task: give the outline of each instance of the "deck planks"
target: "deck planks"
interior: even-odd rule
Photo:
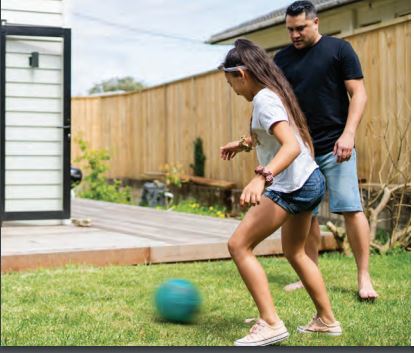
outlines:
[[[72,203],[72,218],[90,218],[91,227],[79,227],[72,225],[51,225],[45,226],[4,222],[1,237],[1,271],[4,272],[63,266],[67,264],[86,264],[99,266],[114,265],[127,265],[222,259],[231,258],[227,249],[227,241],[241,221],[231,219],[223,219],[183,213],[162,211],[143,207],[117,204],[76,198]],[[283,254],[280,237],[280,231],[277,231],[256,247],[255,255]],[[324,233],[321,249],[332,250],[338,247],[331,233]]]

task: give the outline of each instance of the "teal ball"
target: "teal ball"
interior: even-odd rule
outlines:
[[[195,285],[188,281],[183,279],[171,279],[160,285],[155,294],[155,304],[157,311],[162,318],[168,321],[180,323],[187,323],[192,322],[201,305],[201,298],[198,290]]]

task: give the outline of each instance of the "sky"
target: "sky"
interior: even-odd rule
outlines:
[[[211,36],[227,29],[286,6],[293,1],[288,0],[171,0],[67,0],[66,25],[72,29],[72,95],[85,95],[94,84],[115,77],[131,76],[148,86],[161,84],[215,69],[222,61],[230,46],[204,44]]]

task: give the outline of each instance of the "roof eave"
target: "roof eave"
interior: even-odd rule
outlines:
[[[212,36],[206,43],[213,44],[248,33],[252,32],[283,23],[285,16],[283,15],[264,21],[237,29],[236,30]]]
[[[256,31],[284,23],[285,19],[285,14],[276,17],[248,25],[238,28],[213,35],[206,43],[213,44],[227,40],[238,36]],[[318,13],[336,8],[356,2],[364,1],[362,0],[334,0],[334,1],[321,4],[317,7]]]

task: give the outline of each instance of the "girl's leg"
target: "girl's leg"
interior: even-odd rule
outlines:
[[[266,197],[262,196],[260,204],[250,208],[242,221],[228,242],[229,251],[232,257],[235,262],[241,276],[252,296],[258,308],[260,314],[260,318],[272,325],[280,321],[279,317],[277,316],[269,288],[267,277],[262,267],[252,252],[255,246],[270,235],[284,223],[290,216],[285,210]]]
[[[305,251],[306,238],[310,229],[312,212],[304,212],[297,215],[290,217],[283,226],[282,231],[282,245],[285,256],[291,264],[299,276],[304,286],[308,292],[317,310],[317,316],[321,318],[326,324],[334,323],[335,319],[332,311],[331,306],[322,277],[317,265],[309,257]]]
[[[307,237],[305,244],[305,251],[308,256],[318,265],[319,248],[321,241],[321,235],[319,223],[317,217],[313,216],[311,222],[310,231]],[[299,281],[289,284],[284,287],[284,290],[288,292],[303,288],[303,283],[299,280]]]

